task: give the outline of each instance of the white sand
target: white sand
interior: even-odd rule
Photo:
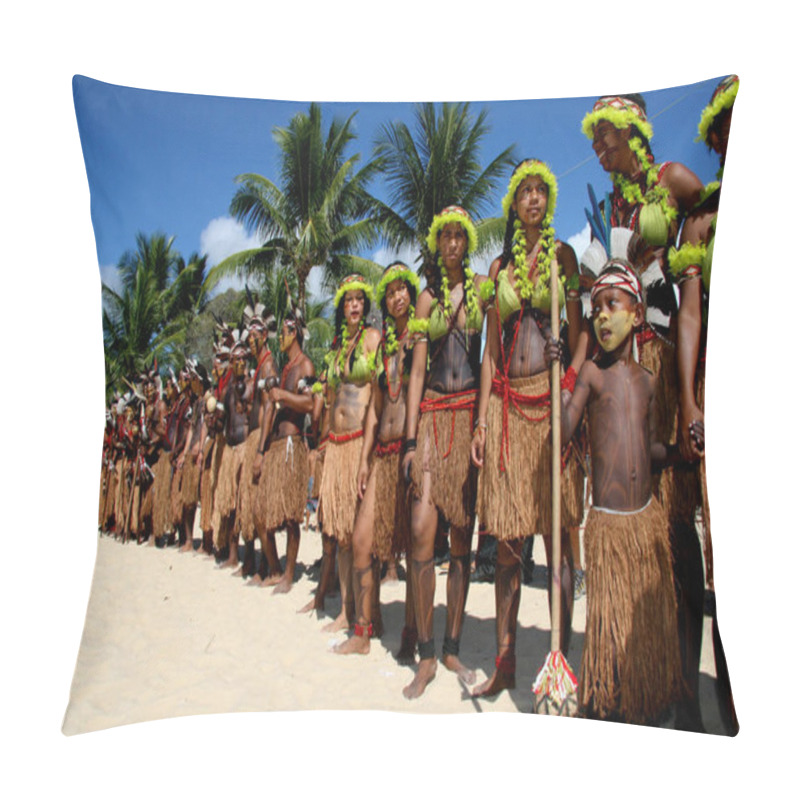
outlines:
[[[328,598],[325,617],[296,613],[310,598],[315,585],[305,571],[289,594],[274,596],[270,588],[252,587],[201,555],[121,543],[103,535],[99,541],[93,588],[63,732],[72,734],[165,717],[222,712],[313,709],[371,709],[432,713],[532,710],[531,682],[544,662],[550,643],[542,537],[536,537],[534,587],[522,586],[517,649],[517,689],[487,701],[470,698],[454,675],[439,665],[437,676],[421,698],[408,702],[401,691],[413,678],[413,669],[394,662],[403,623],[405,583],[384,584],[381,596],[386,635],[373,641],[369,655],[335,655],[329,649],[346,636],[321,631],[339,609],[339,596]],[[471,583],[460,655],[465,664],[477,670],[479,682],[492,671],[495,656],[494,591],[491,584]],[[713,691],[714,662],[707,617],[701,676],[704,721],[709,732],[722,732]],[[569,662],[578,674],[585,622],[584,597],[576,602]],[[434,628],[438,651],[444,635],[446,573],[438,569]],[[322,553],[318,533],[302,534],[298,567],[310,566]],[[285,552],[285,534],[277,534],[279,553]]]

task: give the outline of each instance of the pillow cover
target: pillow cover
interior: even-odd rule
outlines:
[[[703,355],[719,184],[738,79],[721,79],[631,96],[474,104],[310,104],[182,95],[124,88],[76,76],[73,93],[89,183],[103,292],[108,412],[100,483],[98,560],[64,731],[77,733],[168,716],[241,710],[372,709],[438,711],[549,709],[597,717],[734,735],[738,729],[716,617],[709,512],[703,472]],[[473,540],[472,576],[458,657],[503,690],[491,701],[460,702],[472,674],[441,670],[413,701],[403,693],[418,671],[405,605],[411,567],[408,543],[380,554],[391,579],[380,587],[380,620],[373,602],[373,638],[365,659],[344,658],[328,651],[365,636],[356,615],[353,637],[324,617],[342,604],[318,591],[328,565],[318,533],[325,523],[316,501],[322,475],[297,469],[317,431],[300,413],[296,444],[287,445],[257,483],[249,480],[261,441],[249,452],[231,428],[235,361],[244,365],[242,402],[291,381],[292,351],[282,352],[285,319],[307,332],[303,345],[317,376],[337,362],[324,356],[335,343],[334,306],[362,283],[340,279],[357,271],[369,292],[382,286],[380,269],[398,258],[435,278],[423,242],[436,213],[453,204],[465,205],[477,224],[478,246],[470,266],[483,276],[502,249],[509,207],[519,216],[519,188],[544,177],[550,204],[541,226],[574,251],[574,275],[562,283],[565,309],[573,299],[589,315],[591,286],[611,258],[626,260],[640,281],[646,319],[634,337],[637,359],[656,376],[656,435],[677,463],[657,473],[652,486],[666,521],[628,529],[583,493],[585,466],[605,460],[589,430],[583,432],[562,480],[575,491],[564,548],[571,551],[572,637],[565,655],[578,681],[575,689],[549,628],[547,552],[540,525],[523,565],[515,649],[503,638],[496,646],[494,581],[503,581],[492,525]],[[450,630],[443,601],[460,562],[442,546],[436,552],[434,631]],[[311,483],[297,509],[268,524],[275,494],[284,498]],[[500,279],[480,296],[502,316]],[[343,485],[345,472],[328,467],[329,481]],[[274,354],[274,375],[263,373],[267,349]],[[619,539],[628,543],[621,553],[600,546]],[[241,412],[255,431],[259,409]],[[602,361],[602,349],[592,340],[589,360]],[[646,570],[633,548],[655,556]],[[294,613],[314,594],[316,601],[303,617]],[[381,326],[377,297],[368,318]],[[478,508],[479,524],[491,510],[489,501]]]

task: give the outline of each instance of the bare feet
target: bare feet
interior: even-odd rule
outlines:
[[[513,673],[503,672],[496,670],[490,678],[476,687],[472,693],[472,697],[490,697],[498,694],[505,689],[516,689],[515,676]]]
[[[370,651],[370,641],[368,636],[357,636],[353,635],[343,642],[335,646],[331,651],[338,654],[362,654],[367,655]]]
[[[277,585],[284,577],[282,573],[273,573],[263,579],[263,585],[267,587]]]
[[[437,666],[435,658],[420,660],[417,672],[411,683],[403,689],[403,695],[408,699],[414,699],[421,696],[427,686],[435,677]]]
[[[476,680],[476,676],[474,671],[466,668],[457,656],[452,654],[443,655],[442,662],[446,669],[457,674],[458,679],[468,685],[474,684]]]
[[[278,581],[273,590],[272,594],[286,594],[292,589],[293,583],[291,576],[285,575]]]
[[[264,583],[263,579],[257,574],[252,575],[246,584],[248,586],[263,587]]]
[[[341,630],[347,630],[349,627],[345,611],[344,610],[330,623],[323,627],[322,631],[328,633],[337,632]]]
[[[178,552],[193,552],[194,550],[193,540],[188,540],[180,547]]]

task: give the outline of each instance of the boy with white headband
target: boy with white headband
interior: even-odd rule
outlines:
[[[593,506],[589,513],[585,535],[587,598],[586,632],[579,684],[579,699],[582,715],[653,725],[678,697],[681,675],[668,521],[658,501],[652,494],[651,461],[667,461],[667,447],[652,437],[655,377],[636,362],[633,353],[634,332],[645,319],[639,277],[624,259],[612,258],[602,270],[591,292],[593,327],[601,351],[582,366],[572,395],[562,392],[562,437],[565,442],[572,436],[584,410],[588,407],[592,471]],[[559,352],[554,339],[548,346],[549,359]]]

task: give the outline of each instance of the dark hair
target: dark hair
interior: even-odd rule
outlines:
[[[509,207],[509,211],[504,238],[503,249],[500,257],[501,261],[500,267],[501,271],[512,259],[512,250],[514,234],[514,223],[518,217],[513,207]],[[530,158],[525,158],[516,165],[512,171],[511,178],[524,163],[536,159]],[[548,193],[548,202],[549,200],[550,186],[546,184]]]
[[[415,285],[405,280],[406,285],[407,285],[412,305],[415,306],[417,301],[417,290]],[[382,275],[386,275],[386,273],[394,267],[400,266],[407,270],[411,271],[406,263],[400,260],[395,260],[384,269]],[[384,296],[381,298],[380,309],[382,314],[385,319],[388,314],[388,310],[386,304],[386,295],[384,292]]]
[[[345,300],[343,295],[341,300],[335,311],[334,326],[334,338],[333,345],[337,343],[344,320],[344,306]],[[365,323],[371,309],[371,302],[366,292],[362,288],[354,290],[361,292],[364,298],[364,309],[362,319]]]
[[[292,308],[285,316],[283,322],[287,324],[291,327],[295,334],[299,345],[302,347],[304,339],[304,329],[305,325],[303,315],[300,309],[296,308]]]
[[[618,96],[622,98],[634,103],[640,107],[646,116],[647,112],[646,102],[642,95],[637,92],[632,94],[623,94]],[[652,150],[648,139],[641,133],[636,125],[631,125],[631,136],[638,138],[644,147],[649,157],[653,158]]]

